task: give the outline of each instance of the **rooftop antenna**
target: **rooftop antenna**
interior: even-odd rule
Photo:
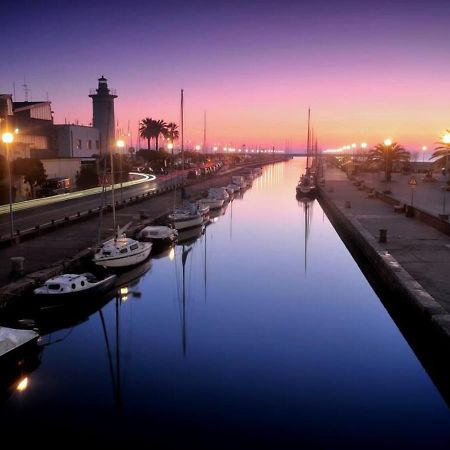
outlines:
[[[25,77],[24,78],[24,82],[22,86],[24,90],[24,101],[27,102],[29,101],[30,88],[28,86],[26,82]]]

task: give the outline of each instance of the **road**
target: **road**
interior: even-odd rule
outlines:
[[[53,219],[57,219],[91,209],[95,209],[99,207],[101,202],[101,188],[95,188],[82,191],[25,202],[15,203],[13,216],[14,224],[14,230],[23,230],[47,223]],[[130,182],[120,190],[120,185],[116,185],[115,194],[115,199],[120,202],[122,198],[125,199],[164,187],[168,184],[181,180],[180,175],[176,175],[172,180],[171,176],[159,177],[155,180],[148,181]],[[9,236],[10,230],[10,224],[9,205],[2,205],[0,208],[0,236]],[[109,190],[105,195],[105,204],[111,204],[111,191]]]

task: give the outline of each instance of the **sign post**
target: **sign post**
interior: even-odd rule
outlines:
[[[414,195],[414,191],[417,185],[417,181],[415,177],[413,176],[411,176],[409,181],[408,184],[410,186],[411,190],[411,207],[413,207]]]

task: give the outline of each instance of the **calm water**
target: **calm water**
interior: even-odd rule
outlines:
[[[264,173],[240,199],[235,199],[198,239],[176,247],[175,252],[152,260],[148,271],[128,284],[120,299],[112,299],[98,311],[91,311],[73,320],[48,317],[44,348],[35,358],[25,391],[6,391],[0,407],[2,430],[23,429],[30,440],[49,440],[62,430],[70,440],[96,437],[104,442],[142,442],[148,447],[271,448],[329,448],[446,448],[450,443],[450,415],[445,402],[346,249],[317,202],[306,205],[295,200],[295,187],[304,159],[299,159],[265,168]]]

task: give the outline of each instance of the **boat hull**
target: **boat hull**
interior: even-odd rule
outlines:
[[[93,295],[100,295],[105,293],[114,288],[116,280],[116,275],[112,275],[100,281],[95,286],[74,292],[60,293],[35,293],[33,294],[41,306],[55,305],[59,305],[67,303],[73,303],[81,299],[89,297]]]
[[[178,230],[183,230],[191,228],[200,226],[203,222],[203,216],[199,214],[199,217],[188,219],[172,220],[171,223],[174,228]]]
[[[151,243],[146,243],[149,245],[145,245],[141,251],[134,253],[130,255],[107,258],[97,259],[99,260],[94,259],[95,264],[99,265],[106,268],[115,268],[117,269],[124,268],[140,264],[147,259],[150,254],[152,246]]]

